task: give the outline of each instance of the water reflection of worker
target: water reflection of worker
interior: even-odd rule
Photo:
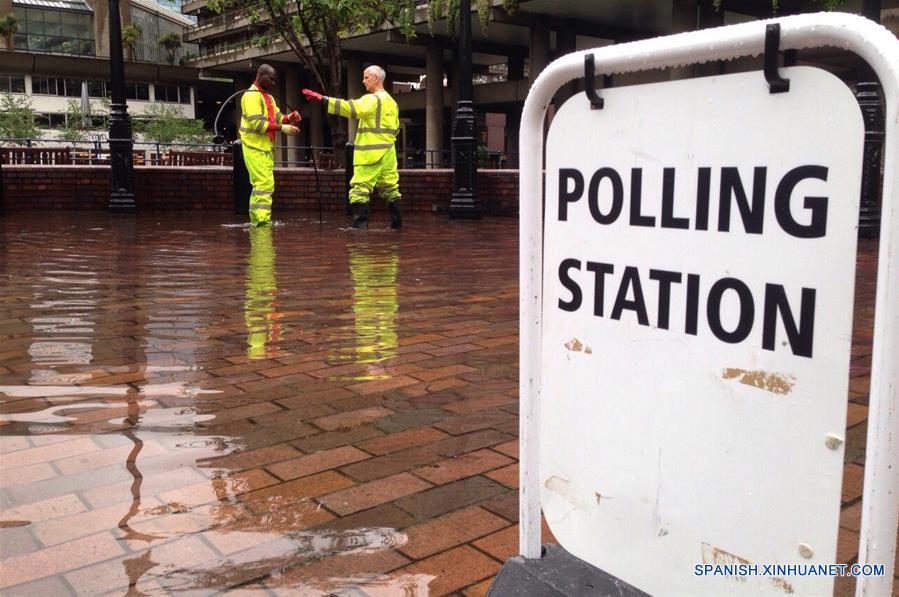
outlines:
[[[267,358],[270,349],[269,344],[279,340],[280,331],[278,322],[276,277],[275,270],[275,253],[272,241],[272,229],[269,227],[249,228],[250,246],[245,281],[246,286],[245,295],[244,312],[247,331],[247,357],[252,358]]]
[[[396,278],[398,266],[397,245],[388,245],[385,250],[378,250],[365,244],[348,244],[350,273],[353,284],[353,310],[355,322],[355,363],[370,363],[396,356],[397,338],[395,322],[398,309]]]

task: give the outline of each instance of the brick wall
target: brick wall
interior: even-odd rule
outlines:
[[[110,169],[102,166],[75,166],[3,165],[2,170],[6,210],[13,211],[27,209],[106,209],[110,187]],[[139,210],[229,210],[233,209],[231,167],[134,167],[134,186]],[[318,171],[318,182],[322,191],[319,195],[314,171],[304,168],[276,168],[275,211],[295,211],[318,210],[318,196],[325,211],[343,211],[344,172],[340,170]],[[400,186],[405,212],[446,212],[451,198],[452,170],[400,170]],[[479,172],[479,194],[485,215],[517,216],[518,172],[514,170],[486,170]],[[384,209],[381,201],[373,201],[373,210]]]

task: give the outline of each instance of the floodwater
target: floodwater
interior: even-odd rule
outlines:
[[[403,231],[389,231],[386,210],[373,213],[373,230],[350,231],[341,215],[281,217],[274,228],[250,229],[228,214],[144,214],[118,217],[100,213],[9,214],[0,220],[0,466],[0,592],[9,595],[216,593],[226,590],[288,595],[390,595],[483,594],[517,536],[517,221],[498,219],[462,223],[431,216],[408,217]]]

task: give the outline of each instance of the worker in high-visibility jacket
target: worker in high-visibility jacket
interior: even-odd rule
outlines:
[[[292,125],[302,119],[297,111],[285,115],[280,112],[274,99],[270,94],[276,83],[276,72],[270,65],[264,64],[258,68],[256,79],[249,89],[243,94],[241,101],[241,120],[239,132],[242,145],[242,151],[252,187],[249,209],[250,219],[253,226],[270,225],[274,187],[274,161],[273,156],[276,132],[281,132],[288,135],[298,135],[299,127]]]
[[[301,90],[308,100],[324,102],[327,113],[359,120],[354,143],[353,171],[349,199],[353,209],[355,228],[367,228],[369,217],[369,202],[372,191],[377,188],[382,199],[386,201],[390,212],[391,228],[398,228],[402,226],[399,183],[395,142],[399,129],[398,106],[384,88],[385,72],[380,66],[372,65],[365,69],[362,82],[368,93],[359,99],[349,100],[324,96],[312,90],[306,89]]]

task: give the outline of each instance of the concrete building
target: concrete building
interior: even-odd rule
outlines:
[[[513,15],[504,10],[502,0],[492,0],[485,29],[472,12],[474,101],[480,120],[481,145],[510,165],[516,165],[519,115],[531,82],[552,59],[572,51],[668,34],[771,17],[771,3],[763,0],[725,0],[717,11],[710,0],[520,0]],[[403,118],[399,147],[404,163],[446,164],[450,145],[451,113],[455,103],[454,64],[458,63],[455,40],[450,37],[445,20],[428,25],[426,1],[415,13],[416,38],[407,41],[396,29],[386,25],[374,31],[346,37],[343,42],[346,95],[352,97],[362,94],[362,67],[377,62],[388,71],[388,88],[394,92]],[[215,14],[204,0],[186,0],[181,11],[196,18],[198,24],[186,34],[187,39],[199,44],[199,58],[191,62],[205,72],[233,79],[235,89],[247,88],[259,63],[268,62],[278,68],[282,99],[293,106],[301,105],[297,90],[308,81],[298,60],[283,41],[264,39],[262,27],[240,12]],[[760,60],[707,65],[608,78],[605,85],[620,85],[762,67]],[[821,64],[850,81],[863,65],[854,57],[834,51],[817,51],[800,55],[800,63]],[[839,9],[851,12],[879,15],[883,24],[899,31],[899,0],[847,0]],[[306,124],[301,142],[316,145],[328,143],[320,112],[313,107],[303,109]],[[779,0],[778,15],[820,11],[822,4],[813,0]],[[558,93],[557,105],[583,86],[575,82]]]
[[[12,48],[0,49],[0,92],[30,96],[34,110],[39,114],[39,125],[50,129],[64,126],[68,101],[82,97],[82,86],[85,80],[93,114],[102,113],[104,100],[110,96],[109,77],[108,3],[104,0],[0,0],[0,16],[11,13],[18,19],[18,31],[14,34]],[[131,0],[120,5],[123,27],[133,22],[143,30],[134,46],[133,55],[125,48],[126,95],[131,116],[138,117],[154,102],[162,102],[175,107],[186,117],[194,119],[199,69],[181,65],[182,59],[198,53],[197,45],[186,42],[170,53],[157,40],[169,33],[180,35],[195,24],[192,20],[152,0]]]

